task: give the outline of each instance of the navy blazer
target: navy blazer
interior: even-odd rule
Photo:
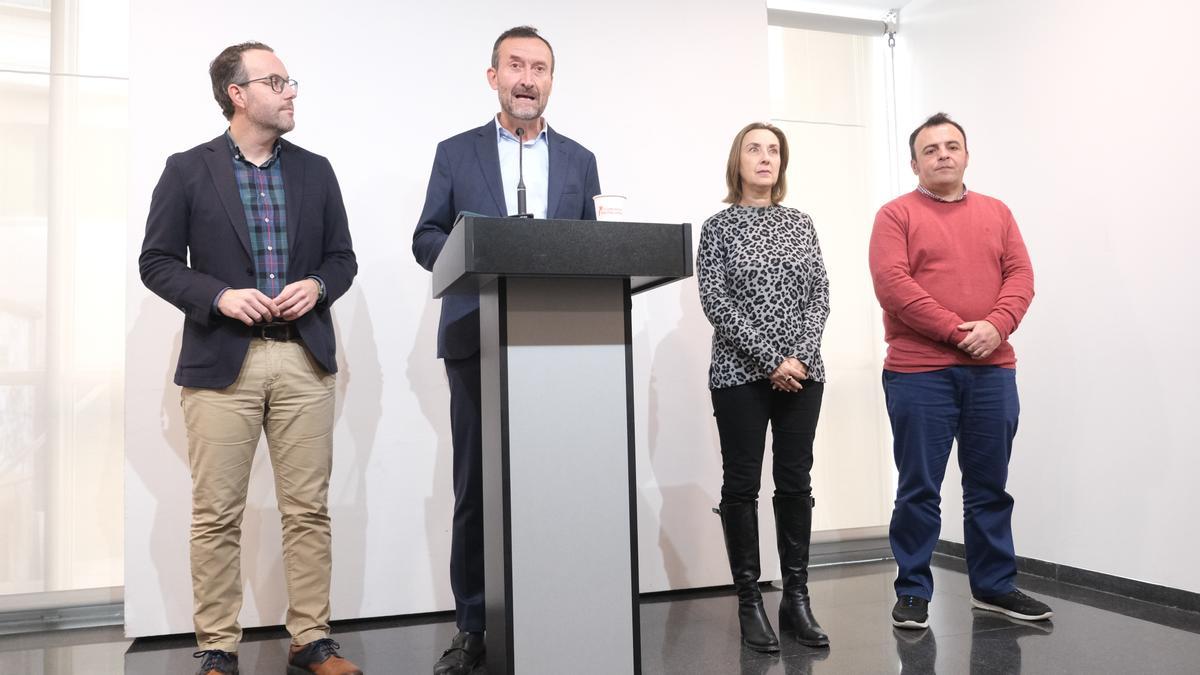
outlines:
[[[240,371],[252,334],[245,324],[217,313],[212,303],[223,288],[255,288],[255,270],[244,209],[236,182],[229,145],[224,134],[213,140],[169,157],[152,197],[139,264],[141,278],[147,288],[185,312],[182,345],[174,381],[181,386],[221,389],[233,383]],[[328,160],[281,139],[280,157],[286,202],[288,255],[287,281],[291,283],[314,274],[325,283],[325,299],[294,322],[309,352],[326,371],[336,373],[335,344],[330,305],[347,291],[358,270],[338,181]]]
[[[413,236],[413,253],[418,263],[428,270],[432,269],[459,212],[465,211],[492,216],[507,216],[498,152],[496,123],[494,119],[482,126],[447,139],[438,144],[423,210]],[[595,220],[594,198],[600,191],[595,156],[580,144],[548,128],[549,169],[547,216],[552,219]],[[459,359],[475,355],[480,349],[478,294],[443,295],[437,342],[437,357]]]

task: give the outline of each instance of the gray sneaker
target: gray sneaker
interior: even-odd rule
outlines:
[[[972,597],[972,605],[979,609],[1000,613],[1010,617],[1027,621],[1035,621],[1046,620],[1053,616],[1053,612],[1048,605],[1014,589],[1014,590],[1004,595],[989,597]]]
[[[898,628],[911,629],[923,629],[928,627],[928,600],[913,595],[900,595],[892,611],[893,625]]]

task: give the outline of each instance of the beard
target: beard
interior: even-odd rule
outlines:
[[[281,136],[295,128],[294,114],[290,115],[286,113],[284,109],[276,109],[271,111],[263,110],[255,110],[252,114],[248,115],[250,121],[260,128],[271,131]]]
[[[533,100],[516,98],[515,94],[510,91],[507,96],[501,98],[501,108],[511,118],[529,121],[540,119],[544,110],[544,102],[535,95]]]

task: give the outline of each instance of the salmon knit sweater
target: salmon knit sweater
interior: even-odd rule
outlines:
[[[958,365],[987,365],[1015,368],[1017,358],[1008,338],[1016,329],[1032,301],[1034,290],[1032,265],[1017,225],[1009,209],[999,200],[971,191],[959,202],[942,202],[915,191],[885,204],[877,213],[870,242],[869,261],[875,292],[883,310],[885,337],[888,347],[884,369],[906,373],[930,371]],[[974,359],[955,346],[968,335],[956,326],[972,320],[987,320],[995,326],[1003,341],[987,359]]]

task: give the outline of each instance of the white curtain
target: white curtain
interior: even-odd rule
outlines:
[[[27,0],[0,6],[0,432],[0,610],[22,609],[31,594],[105,588],[122,585],[122,486],[124,367],[124,302],[128,124],[127,65],[127,3],[122,0],[86,3]]]
[[[867,271],[866,252],[875,210],[895,194],[888,163],[886,73],[886,40],[882,35],[873,37],[771,26],[768,33],[772,122],[784,131],[789,143],[788,193],[784,203],[812,215],[830,279],[831,311],[823,341],[823,354],[829,375],[815,447],[812,487],[819,506],[814,512],[814,537],[820,541],[821,531],[872,528],[880,535],[889,520],[895,481],[880,382],[883,348],[880,314]]]

